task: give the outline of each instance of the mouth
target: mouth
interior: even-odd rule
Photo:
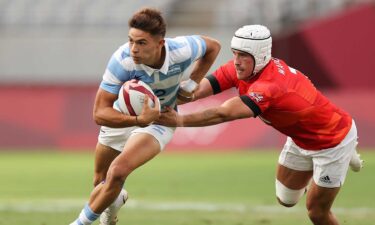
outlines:
[[[132,56],[132,58],[134,62],[138,62],[141,61],[141,58],[139,57]]]
[[[236,72],[239,73],[243,72],[243,70],[239,68],[236,68]]]

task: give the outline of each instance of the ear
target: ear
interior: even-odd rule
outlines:
[[[165,40],[163,39],[162,38],[159,42],[160,47],[163,47],[165,43]]]

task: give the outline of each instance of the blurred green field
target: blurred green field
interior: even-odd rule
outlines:
[[[287,209],[276,204],[274,193],[274,176],[278,153],[274,151],[257,151],[253,152],[219,153],[163,153],[132,174],[128,179],[126,188],[130,194],[130,200],[121,212],[119,225],[232,225],[263,225],[274,224],[281,225],[300,224],[298,225],[311,224],[307,218],[304,206],[304,198],[295,208]],[[51,152],[22,152],[0,151],[0,225],[67,225],[76,217],[87,199],[92,187],[93,161],[93,153]],[[343,225],[364,225],[375,224],[375,196],[374,191],[375,151],[364,151],[362,155],[366,162],[366,168],[359,173],[349,172],[346,182],[333,208]]]

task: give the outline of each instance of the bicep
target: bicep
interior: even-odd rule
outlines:
[[[117,100],[118,96],[119,95],[113,94],[111,93],[106,91],[101,88],[99,88],[96,95],[94,106],[94,111],[95,111],[108,107],[113,107],[113,103]]]
[[[219,109],[225,116],[229,120],[239,119],[253,117],[255,115],[252,109],[246,104],[244,102],[240,97],[233,97],[222,104]]]
[[[206,78],[203,78],[199,84],[198,88],[195,92],[194,90],[194,100],[196,100],[207,97],[211,95],[213,95],[213,90],[211,85],[208,79]]]

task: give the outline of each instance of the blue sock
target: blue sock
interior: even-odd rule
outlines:
[[[91,225],[100,215],[93,212],[91,208],[90,208],[88,204],[86,204],[84,208],[82,210],[79,216],[75,222],[70,225]]]

